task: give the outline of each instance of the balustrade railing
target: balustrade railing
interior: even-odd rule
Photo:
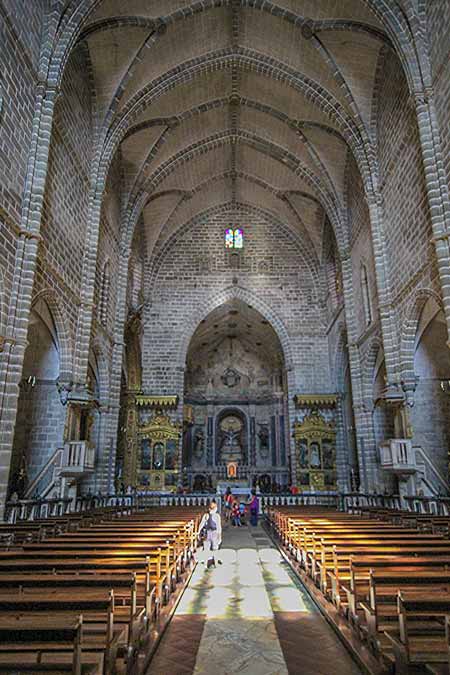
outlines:
[[[93,470],[95,467],[95,448],[91,446],[85,441],[70,441],[65,443],[63,451],[62,466],[62,470],[63,474],[75,472],[76,473],[80,473]]]
[[[24,521],[30,521],[62,516],[71,510],[72,499],[68,498],[53,498],[51,499],[35,499],[11,501],[7,502],[5,506],[4,520],[9,523],[14,523]]]
[[[412,496],[404,495],[366,494],[360,493],[346,493],[341,496],[341,506],[344,511],[355,513],[361,513],[361,510],[368,507],[392,510],[405,510],[418,513],[450,516],[450,498],[446,497],[413,495]]]
[[[103,495],[83,495],[75,498],[31,499],[12,501],[6,503],[4,518],[6,522],[15,523],[63,516],[68,513],[85,513],[108,507],[115,507],[128,513],[153,507],[176,506],[201,506],[207,508],[212,498],[217,501],[220,509],[222,502],[222,496],[211,492],[182,494],[168,493],[158,493],[147,491],[135,491],[130,493]],[[305,492],[297,495],[285,494],[259,494],[261,513],[274,506],[321,506],[333,508],[356,514],[360,513],[367,507],[395,510],[406,510],[418,513],[450,516],[450,497],[435,497],[388,495],[378,494],[323,492]]]

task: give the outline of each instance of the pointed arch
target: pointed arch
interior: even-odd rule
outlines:
[[[43,300],[47,305],[52,316],[55,326],[58,343],[59,357],[60,361],[59,380],[63,382],[68,382],[72,380],[73,358],[73,342],[71,333],[69,329],[69,322],[65,310],[60,301],[56,293],[50,289],[43,289],[35,295],[32,301],[31,308],[35,307],[39,300]]]
[[[432,289],[423,288],[417,290],[408,306],[401,330],[400,357],[401,376],[403,382],[414,381],[415,377],[414,366],[415,344],[417,331],[419,326],[421,315],[426,304],[431,298],[434,299],[438,306],[443,310],[442,298]]]
[[[283,322],[280,318],[266,303],[261,300],[252,292],[238,285],[234,285],[224,289],[210,298],[198,307],[197,311],[192,315],[186,327],[179,349],[178,362],[179,368],[184,370],[190,341],[196,329],[202,320],[206,318],[213,310],[232,300],[239,300],[251,306],[259,312],[271,325],[278,337],[283,351],[286,370],[292,369],[293,359],[291,345],[289,335]]]

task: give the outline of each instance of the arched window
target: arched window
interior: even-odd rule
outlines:
[[[102,272],[101,281],[99,301],[99,315],[100,323],[105,327],[107,323],[109,302],[110,288],[110,264],[109,260],[104,263]]]
[[[243,230],[239,228],[228,228],[225,232],[225,249],[243,249]]]
[[[368,275],[366,266],[363,263],[361,266],[361,285],[364,314],[365,318],[366,326],[369,326],[372,322],[372,311],[369,286]]]

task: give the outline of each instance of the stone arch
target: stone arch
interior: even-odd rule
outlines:
[[[252,292],[238,285],[234,285],[224,289],[210,298],[206,302],[199,306],[197,310],[193,315],[187,325],[182,338],[178,353],[178,367],[184,371],[189,344],[196,329],[202,320],[208,316],[213,310],[232,300],[239,300],[253,307],[269,322],[279,338],[283,352],[285,363],[285,369],[290,370],[293,364],[293,359],[290,338],[287,330],[282,321],[278,316],[266,303],[262,301]]]
[[[61,382],[69,382],[72,377],[73,353],[71,333],[68,327],[68,319],[65,311],[56,293],[50,289],[43,289],[34,296],[31,306],[32,310],[39,300],[43,300],[47,305],[54,321],[58,341],[60,365],[60,371],[59,378]]]
[[[424,308],[429,299],[433,298],[441,309],[443,309],[443,305],[441,297],[432,289],[423,288],[417,290],[412,299],[407,309],[403,323],[401,333],[400,360],[402,382],[413,382],[415,378],[414,367],[415,341],[421,315]]]

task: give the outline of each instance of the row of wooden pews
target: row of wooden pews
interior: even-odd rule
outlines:
[[[291,557],[313,581],[323,594],[348,621],[360,639],[366,641],[386,672],[404,673],[419,672],[446,674],[450,673],[450,541],[448,537],[448,523],[434,523],[417,513],[413,524],[408,514],[400,515],[370,512],[360,516],[317,507],[270,508],[267,515],[271,528]]]
[[[142,646],[148,645],[162,609],[178,590],[193,560],[202,508],[166,507],[131,513],[112,512],[98,513],[74,524],[74,519],[55,536],[26,537],[18,544],[12,545],[10,540],[0,548],[0,673],[67,673],[105,675],[120,673],[138,675],[142,667]]]

